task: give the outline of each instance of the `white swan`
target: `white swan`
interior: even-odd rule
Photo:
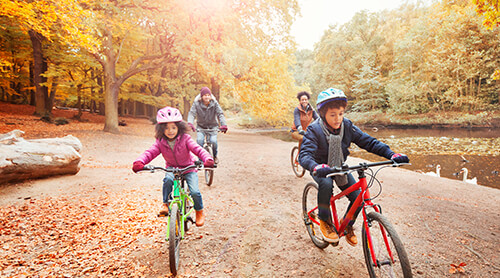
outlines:
[[[468,171],[468,169],[466,168],[462,168],[461,171],[462,174],[463,172],[463,181],[467,183],[474,184],[478,185],[477,184],[477,177],[475,177],[471,179],[467,179]]]
[[[434,176],[436,177],[440,177],[440,173],[441,167],[439,164],[436,167],[436,172],[429,172],[423,173],[426,175]]]

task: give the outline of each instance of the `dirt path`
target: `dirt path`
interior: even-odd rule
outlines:
[[[160,204],[162,174],[133,174],[129,167],[134,159],[152,143],[153,127],[144,120],[137,120],[124,129],[124,135],[113,135],[101,132],[74,132],[84,145],[81,171],[76,176],[67,176],[0,186],[0,238],[3,243],[0,253],[0,276],[19,276],[23,273],[47,276],[54,272],[58,276],[134,276],[159,277],[168,275],[168,255],[164,238],[164,220],[155,217]],[[228,134],[220,135],[220,166],[216,171],[214,183],[210,188],[200,183],[207,219],[204,227],[191,229],[181,249],[181,277],[367,277],[361,246],[351,247],[342,239],[339,246],[320,250],[313,245],[306,232],[301,217],[301,198],[304,185],[313,180],[308,174],[303,178],[296,178],[291,171],[289,156],[293,143],[284,142],[247,131],[231,129]],[[460,181],[431,177],[403,169],[389,168],[379,175],[384,187],[381,197],[377,199],[403,239],[416,277],[496,277],[500,276],[500,190],[466,184]],[[457,264],[467,263],[464,274],[449,274],[450,264]],[[361,230],[359,220],[355,227],[359,239]],[[349,158],[348,163],[359,163],[359,159]],[[154,164],[163,165],[163,160],[156,159]]]

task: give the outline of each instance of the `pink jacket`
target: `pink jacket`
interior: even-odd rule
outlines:
[[[157,139],[154,144],[139,157],[136,161],[140,161],[147,164],[155,158],[161,153],[165,159],[166,167],[177,167],[182,168],[191,165],[193,165],[196,160],[195,155],[201,159],[204,162],[212,158],[210,154],[191,138],[190,134],[184,134],[181,136],[177,137],[175,141],[174,150],[170,147],[165,139]],[[189,173],[196,170],[188,171]]]

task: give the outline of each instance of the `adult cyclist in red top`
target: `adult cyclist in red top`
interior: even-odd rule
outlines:
[[[307,91],[302,91],[297,94],[297,98],[299,101],[299,105],[295,108],[294,113],[294,123],[291,131],[291,135],[293,139],[299,141],[299,150],[302,143],[303,137],[307,129],[308,125],[318,118],[317,112],[313,109],[309,103],[310,95]]]

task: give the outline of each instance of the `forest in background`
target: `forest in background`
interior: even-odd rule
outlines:
[[[186,113],[201,87],[209,86],[225,109],[244,112],[271,125],[277,126],[290,124],[293,107],[297,104],[296,93],[302,90],[313,92],[313,101],[318,92],[329,87],[338,87],[348,94],[351,112],[370,113],[383,113],[387,115],[419,115],[423,113],[450,113],[465,112],[485,118],[498,113],[500,88],[500,36],[498,0],[438,1],[428,7],[418,3],[404,3],[397,9],[374,13],[360,11],[346,24],[329,27],[313,51],[297,50],[289,29],[300,11],[297,1],[261,0],[185,0],[181,1],[143,0],[112,1],[108,0],[0,1],[0,101],[35,105],[37,115],[50,117],[52,107],[58,105],[103,112],[106,116],[105,131],[118,132],[118,114],[136,114],[143,103],[153,108],[169,105],[177,107]]]
[[[310,84],[312,92],[318,92],[328,87],[337,87],[345,91],[352,103],[351,112],[383,111],[399,115],[418,114],[433,112],[463,112],[498,111],[500,90],[500,29],[497,22],[489,28],[483,24],[484,18],[476,13],[477,6],[470,1],[441,1],[429,6],[414,4],[403,4],[399,9],[374,13],[363,11],[356,14],[350,21],[343,25],[330,26],[316,45],[314,51],[302,50],[297,53],[297,65],[294,76],[298,82]]]

